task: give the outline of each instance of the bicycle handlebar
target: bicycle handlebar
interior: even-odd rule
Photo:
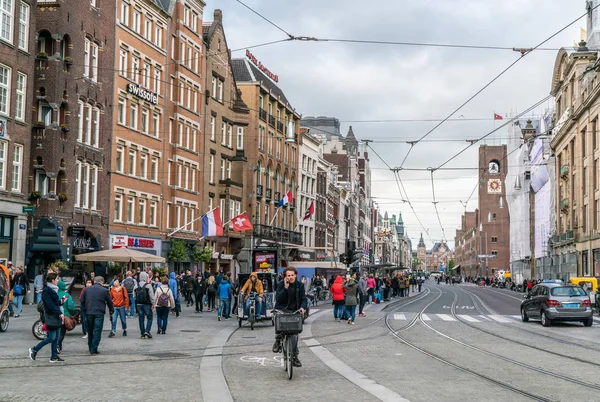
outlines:
[[[276,309],[274,309],[270,312],[274,313],[279,314],[287,314],[285,313],[287,312]],[[292,314],[296,314],[300,313],[303,308],[300,308],[292,313]]]

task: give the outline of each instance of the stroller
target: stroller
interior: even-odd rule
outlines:
[[[9,321],[9,316],[8,305],[10,301],[10,273],[7,267],[0,265],[0,332],[4,332],[8,329]]]

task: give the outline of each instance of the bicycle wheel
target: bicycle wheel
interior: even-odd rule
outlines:
[[[284,370],[288,371],[287,370],[288,365],[287,356],[287,351],[286,353],[287,347],[287,337],[284,336],[282,340],[281,338],[282,352],[282,357],[284,364]]]
[[[249,310],[249,315],[248,319],[250,322],[251,330],[254,330],[254,325],[256,320],[255,315],[255,308],[251,303]]]
[[[293,358],[294,350],[293,352],[292,337],[287,335],[286,340],[286,354],[285,358],[287,361],[287,371],[288,377],[291,381],[292,378],[293,372],[293,361],[292,363]]]
[[[44,340],[47,336],[47,332],[46,332],[41,328],[43,328],[43,324],[41,320],[37,320],[32,326],[32,332],[35,338],[39,340]]]

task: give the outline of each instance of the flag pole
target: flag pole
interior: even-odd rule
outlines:
[[[271,221],[269,225],[269,226],[273,226],[273,224],[276,218],[278,213],[281,208],[279,205],[278,208],[277,208],[272,220]]]
[[[205,216],[210,212],[214,211],[216,208],[213,209],[205,213],[191,221],[176,229],[172,232],[167,235],[166,237],[170,237],[176,233],[184,229],[188,226],[196,221],[201,219]]]

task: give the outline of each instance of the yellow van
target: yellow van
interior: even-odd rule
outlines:
[[[598,286],[598,279],[595,277],[569,277],[569,283],[582,287],[589,295],[591,304],[597,306],[595,307],[600,307],[600,306],[596,304],[597,300]]]

